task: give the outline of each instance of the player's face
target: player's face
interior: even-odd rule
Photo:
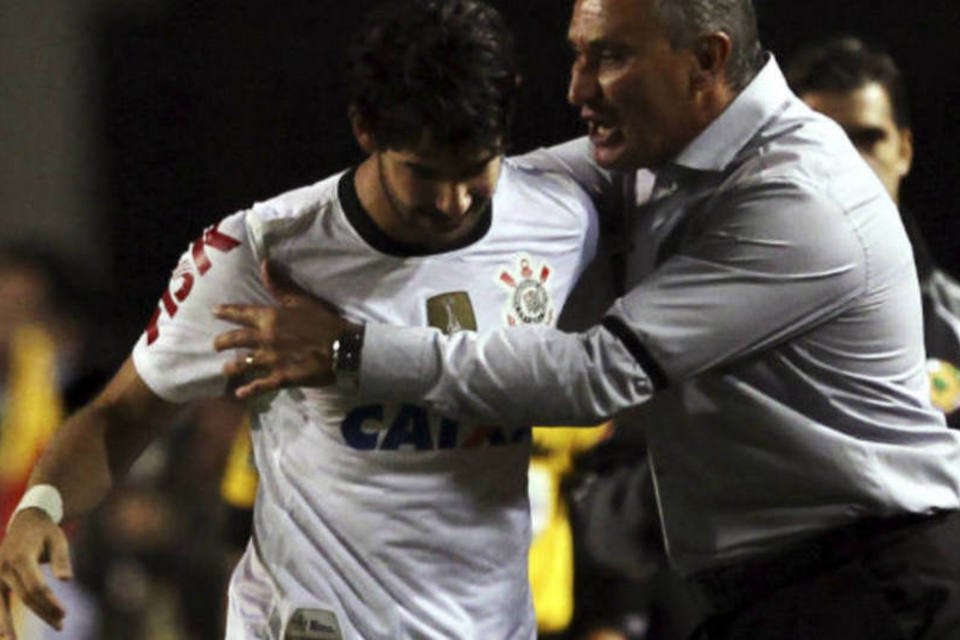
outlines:
[[[388,149],[377,152],[376,156],[380,186],[390,206],[389,234],[398,240],[438,250],[456,244],[472,232],[489,207],[500,174],[501,160],[500,150],[460,151],[445,148],[427,141],[415,150]]]
[[[696,134],[695,101],[690,82],[696,61],[691,51],[676,50],[671,46],[664,28],[652,12],[651,0],[576,0],[568,37],[575,54],[568,93],[569,102],[580,108],[582,118],[586,121],[598,164],[607,168],[631,169],[661,165],[679,152]]]
[[[898,200],[899,185],[910,169],[912,158],[912,132],[908,129],[898,127],[894,121],[889,95],[879,83],[871,82],[856,90],[849,92],[809,92],[800,97],[814,109],[826,115],[838,123],[843,128],[862,156],[880,178],[894,200]]]

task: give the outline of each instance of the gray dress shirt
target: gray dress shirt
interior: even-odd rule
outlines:
[[[628,233],[627,293],[611,306],[600,325],[578,334],[531,327],[444,336],[432,329],[368,326],[360,376],[361,394],[388,399],[420,399],[445,414],[513,424],[584,424],[633,409],[632,423],[645,428],[668,552],[683,573],[781,548],[786,543],[864,517],[960,507],[960,434],[946,429],[942,414],[930,405],[919,289],[910,247],[894,204],[837,125],[810,110],[790,92],[772,57],[754,80],[708,128],[656,175],[640,171]],[[542,153],[602,187],[603,174],[589,169],[589,147],[582,139]]]

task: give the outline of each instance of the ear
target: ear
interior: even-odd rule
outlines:
[[[726,67],[732,51],[732,42],[729,36],[723,32],[716,32],[698,37],[692,49],[694,63],[691,73],[691,86],[696,91],[701,91],[724,84],[726,79]]]
[[[899,130],[900,144],[898,163],[898,169],[900,177],[903,178],[910,172],[914,155],[913,138],[912,129],[908,127]]]
[[[359,113],[355,108],[351,107],[348,111],[348,116],[350,120],[353,133],[359,145],[365,153],[370,154],[374,153],[377,149],[376,142],[372,131],[367,122]]]

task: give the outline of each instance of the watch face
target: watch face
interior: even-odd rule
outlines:
[[[342,389],[355,391],[358,385],[358,374],[360,367],[360,359],[363,343],[364,328],[362,324],[348,327],[334,342],[332,346],[332,358],[331,367],[336,377],[336,385]]]

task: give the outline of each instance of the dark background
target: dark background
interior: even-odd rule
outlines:
[[[160,11],[130,12],[120,4],[94,18],[102,93],[97,117],[106,146],[107,218],[116,291],[122,296],[120,324],[129,344],[149,316],[173,266],[188,242],[220,217],[288,189],[317,180],[361,158],[349,133],[340,74],[345,48],[370,0],[326,1],[287,0],[280,2],[207,0],[162,2]],[[762,41],[783,63],[802,43],[840,33],[854,33],[891,52],[905,70],[911,94],[917,155],[903,195],[904,204],[915,212],[938,260],[953,273],[960,273],[960,261],[954,238],[959,228],[952,215],[960,192],[956,140],[960,139],[954,107],[960,95],[960,48],[960,4],[953,0],[921,0],[917,2],[757,0]],[[493,2],[505,13],[517,37],[526,78],[511,151],[522,151],[582,134],[582,128],[564,99],[569,57],[564,37],[571,4],[568,0],[517,0]]]

